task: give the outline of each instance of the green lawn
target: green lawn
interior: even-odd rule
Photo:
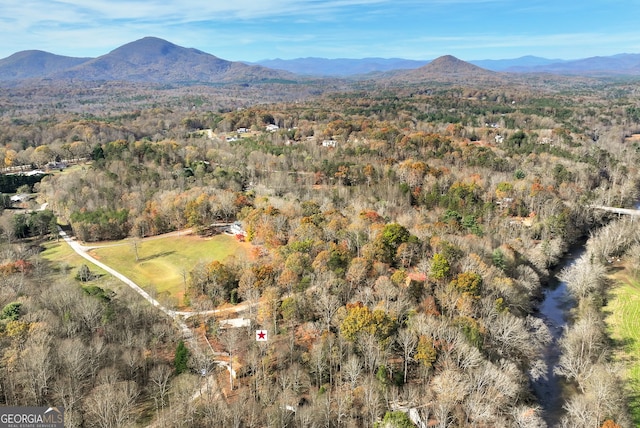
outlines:
[[[88,265],[93,272],[102,275],[106,273],[106,272],[90,263],[85,259],[76,253],[64,240],[60,239],[61,240],[48,242],[42,245],[44,250],[41,254],[44,259],[52,263],[55,270],[65,270],[69,271],[74,275],[80,267],[84,264]]]
[[[625,377],[631,394],[629,406],[635,426],[640,426],[640,282],[624,280],[620,282],[618,286],[611,291],[607,305],[604,309],[608,314],[606,321],[612,338],[618,345],[617,360],[623,362],[626,368]]]
[[[197,262],[202,261],[207,263],[213,260],[223,260],[230,256],[234,256],[241,259],[247,258],[249,244],[240,243],[232,236],[222,234],[209,238],[202,238],[190,235],[153,238],[137,242],[138,261],[136,261],[135,249],[132,241],[128,240],[112,243],[108,247],[96,248],[90,252],[94,257],[125,275],[147,290],[154,290],[160,294],[166,293],[180,301],[184,291],[184,274],[188,275]]]

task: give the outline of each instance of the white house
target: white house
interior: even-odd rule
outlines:
[[[335,140],[323,140],[321,144],[322,144],[323,147],[330,147],[335,148],[337,144],[337,141]]]
[[[243,230],[240,222],[236,221],[229,227],[230,232],[234,235],[241,235],[246,236],[246,231]]]

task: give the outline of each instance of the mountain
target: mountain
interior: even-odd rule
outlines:
[[[296,76],[288,72],[270,69],[265,67],[224,60],[199,50],[190,48],[185,48],[155,37],[146,37],[117,48],[105,55],[95,58],[74,58],[60,56],[40,51],[22,51],[0,61],[0,81],[15,80],[31,78],[61,79],[118,81],[160,83],[208,83],[257,82],[279,80],[295,80]]]
[[[446,55],[437,58],[426,65],[417,69],[409,73],[422,74],[445,74],[449,75],[453,74],[457,75],[471,73],[491,73],[491,72],[480,67],[459,59],[450,55]]]
[[[461,60],[451,55],[447,55],[436,58],[426,65],[416,69],[397,73],[389,79],[392,82],[405,82],[412,83],[425,81],[454,82],[476,80],[484,80],[497,76],[498,74]]]
[[[284,70],[301,75],[314,76],[325,76],[342,77],[402,69],[415,69],[428,63],[430,61],[421,61],[396,58],[375,58],[353,59],[342,58],[332,59],[309,57],[288,60],[278,59],[263,60],[256,63],[263,66],[275,69]]]
[[[491,76],[495,80],[499,75],[490,73],[497,71],[515,74],[536,72],[563,75],[598,76],[619,75],[640,75],[640,54],[622,54],[606,57],[595,57],[569,61],[527,56],[514,59],[463,61],[449,55],[432,60],[421,61],[396,58],[332,59],[308,57],[289,60],[264,60],[254,64],[228,61],[196,49],[182,47],[156,37],[146,37],[117,48],[105,55],[95,58],[78,58],[62,56],[36,50],[22,51],[0,60],[0,81],[11,81],[18,82],[22,79],[70,79],[86,81],[96,80],[165,83],[206,83],[210,84],[300,80],[301,76],[342,77],[353,76],[392,81],[421,81],[427,79],[439,81],[461,81],[468,77],[487,79]]]
[[[0,60],[0,80],[7,80],[37,78],[59,72],[73,67],[83,63],[92,58],[79,58],[62,56],[38,50],[28,50],[19,52]]]
[[[155,37],[145,37],[145,38],[126,44],[104,55],[67,70],[54,74],[55,78],[68,78],[84,80],[118,80],[140,82],[169,83],[222,83],[246,81],[260,81],[296,78],[291,73],[224,60],[215,56],[193,48],[185,48]]]
[[[640,75],[640,54],[619,54],[606,57],[596,57],[574,60],[552,59],[534,56],[523,56],[518,58],[493,60],[489,59],[468,61],[468,63],[490,71],[517,73],[541,72],[564,75],[568,74],[589,76],[606,75]],[[386,59],[380,58],[348,59],[344,58],[338,59],[314,58],[310,57],[285,60],[280,59],[264,60],[255,63],[260,65],[276,69],[284,70],[301,75],[332,76],[343,77],[376,73],[396,74],[400,70],[418,69],[431,62],[430,60],[409,60],[397,58]]]
[[[509,72],[542,72],[556,74],[581,75],[587,76],[608,75],[640,75],[640,54],[618,54],[618,55],[603,57],[599,56],[575,60],[556,62],[550,64],[533,66],[521,66],[511,67],[505,70]]]

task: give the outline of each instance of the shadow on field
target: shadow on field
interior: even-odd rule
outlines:
[[[146,257],[142,257],[138,259],[138,262],[150,261],[151,260],[165,256],[167,256],[175,253],[175,251],[171,250],[173,251],[166,251],[154,254]]]

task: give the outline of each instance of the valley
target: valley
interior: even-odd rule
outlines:
[[[423,427],[628,427],[637,422],[632,334],[627,327],[633,286],[620,288],[609,278],[624,261],[631,285],[637,281],[640,236],[633,219],[594,207],[633,208],[640,196],[639,145],[640,120],[636,79],[494,72],[446,55],[417,68],[361,79],[305,77],[214,61],[208,54],[149,38],[71,67],[73,73],[4,81],[0,101],[0,162],[4,176],[37,169],[46,173],[31,181],[24,174],[4,181],[0,281],[0,401],[2,405],[64,405],[66,426]],[[561,314],[544,300],[557,276],[574,305]],[[32,201],[11,203],[13,194],[34,194]],[[567,254],[577,244],[585,249],[569,264]],[[70,238],[76,254],[59,237],[58,226]],[[554,315],[563,315],[558,326],[543,322]],[[117,271],[137,285],[127,285],[112,274]],[[179,61],[190,64],[194,75],[178,68]],[[257,331],[266,331],[267,341],[255,340]],[[546,380],[561,379],[545,392]],[[242,322],[225,324],[226,318],[243,318]],[[118,67],[124,57],[135,65]]]

